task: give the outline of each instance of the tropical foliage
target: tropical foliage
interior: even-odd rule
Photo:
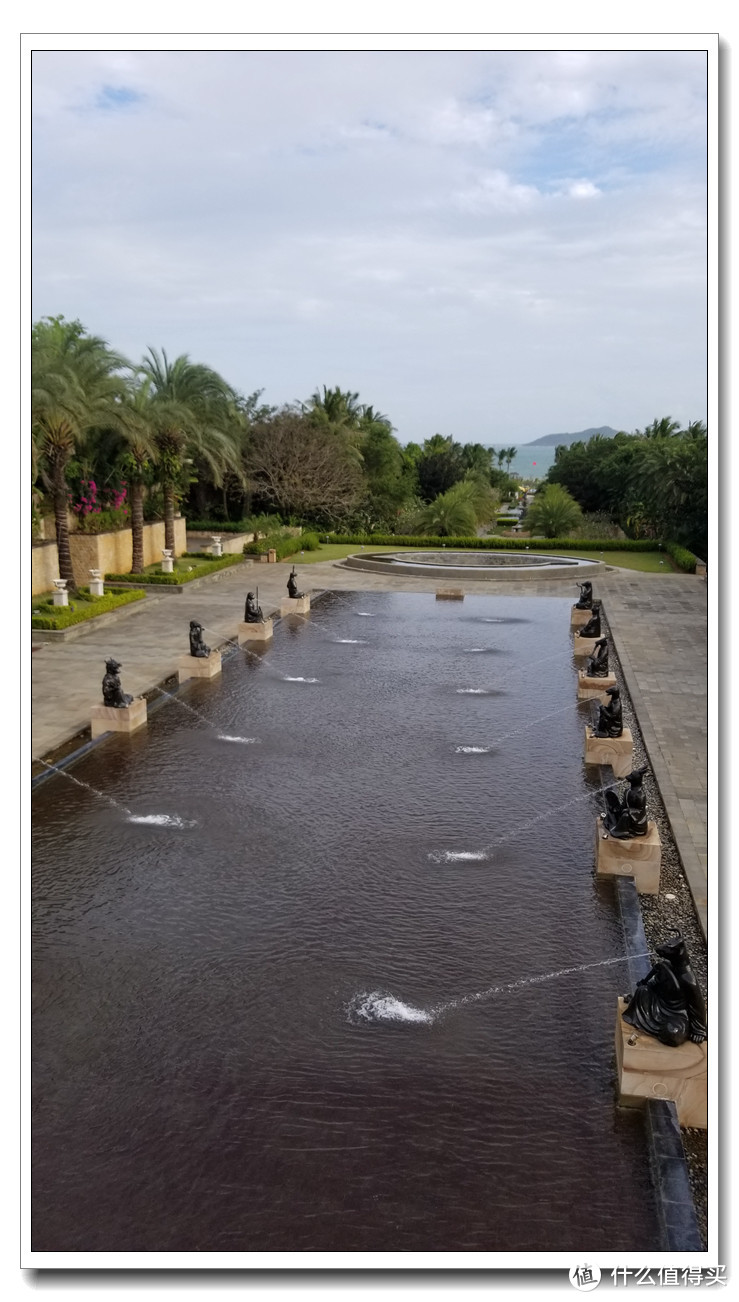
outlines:
[[[520,502],[521,488],[509,473],[516,446],[494,448],[435,432],[421,443],[400,444],[389,417],[352,390],[323,385],[306,398],[278,408],[264,403],[259,389],[245,396],[210,366],[182,354],[171,360],[164,348],[149,347],[139,363],[127,360],[80,323],[58,316],[35,323],[32,338],[32,526],[37,535],[42,515],[53,509],[61,575],[74,589],[68,534],[70,520],[89,533],[131,524],[133,545],[132,574],[143,572],[143,526],[146,519],[164,519],[166,546],[174,549],[174,518],[177,510],[215,525],[269,516],[285,524],[356,533],[447,537],[478,534],[495,521],[500,503]],[[642,430],[557,448],[545,489],[537,495],[523,523],[530,531],[561,538],[578,530],[579,510],[589,519],[579,526],[594,537],[625,534],[630,538],[669,540],[704,557],[707,549],[707,433],[698,420],[683,429],[670,417],[656,418]]]
[[[708,445],[706,425],[694,420],[684,429],[668,416],[632,434],[621,432],[612,438],[595,436],[587,442],[558,447],[548,475],[549,482],[566,488],[585,511],[605,513],[631,537],[673,541],[707,560],[708,480]]]

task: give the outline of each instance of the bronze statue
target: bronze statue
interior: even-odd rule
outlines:
[[[646,798],[643,788],[643,778],[648,766],[645,765],[632,771],[627,778],[629,785],[622,799],[612,790],[605,790],[606,812],[601,815],[605,830],[609,836],[619,839],[626,839],[648,835],[648,820]]]
[[[622,1015],[628,1024],[672,1047],[679,1047],[688,1039],[699,1045],[707,1038],[707,1024],[705,1002],[691,967],[685,941],[676,931],[674,938],[656,947],[656,953],[660,956],[644,979],[638,982],[633,995],[627,996],[628,1004]]]
[[[589,677],[606,677],[608,674],[608,643],[607,638],[603,636],[596,641],[594,648],[593,654],[587,658],[586,669],[586,675]]]
[[[599,705],[598,719],[592,734],[593,736],[603,738],[617,738],[623,735],[623,726],[622,707],[620,697],[620,689],[616,686],[606,688],[606,694],[611,698],[607,705]]]
[[[245,603],[244,620],[245,623],[263,623],[264,619],[261,607],[258,604],[254,592],[248,592]]]
[[[288,594],[290,598],[299,598],[305,595],[297,590],[297,582],[295,566],[294,565],[289,576],[287,584]]]
[[[600,638],[601,634],[600,615],[600,602],[594,601],[592,607],[592,612],[590,620],[587,623],[577,630],[577,636],[587,638]]]
[[[210,654],[210,648],[204,643],[202,626],[196,620],[190,620],[190,627],[189,637],[190,647],[190,655],[199,658],[208,658]]]
[[[102,681],[103,703],[106,707],[125,708],[132,703],[133,697],[123,692],[118,671],[123,666],[113,658],[106,660],[106,673]]]
[[[575,609],[579,609],[588,610],[592,608],[592,583],[588,581],[578,585],[580,592],[580,596],[578,600],[575,604]]]

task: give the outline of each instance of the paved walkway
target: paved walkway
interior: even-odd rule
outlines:
[[[629,691],[705,933],[707,923],[707,584],[694,576],[642,574],[625,570],[606,570],[595,579],[596,594],[601,597]],[[243,564],[181,594],[166,593],[126,609],[116,621],[61,644],[46,643],[32,658],[32,758],[44,757],[89,726],[91,706],[100,702],[105,659],[112,655],[121,660],[123,689],[138,697],[176,672],[178,660],[188,649],[189,619],[199,619],[206,631],[206,641],[215,648],[235,635],[243,610],[246,591],[259,585],[260,602],[266,615],[278,608],[285,595],[290,562],[271,566]],[[441,580],[351,571],[327,562],[297,567],[300,587],[309,591],[327,589],[435,591]],[[576,600],[576,585],[546,580],[498,581],[464,579],[465,592],[507,596],[569,596]]]

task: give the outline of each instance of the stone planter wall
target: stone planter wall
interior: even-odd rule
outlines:
[[[32,551],[31,595],[35,596],[43,593],[47,593],[53,590],[53,580],[59,577],[58,556],[56,542],[49,541],[34,545]]]
[[[132,534],[130,528],[117,531],[92,535],[78,533],[70,534],[70,548],[75,584],[85,587],[90,581],[89,569],[98,569],[103,573],[128,573],[132,568]],[[59,577],[58,557],[56,541],[33,547],[32,582],[32,595],[52,591],[54,579]],[[161,562],[165,535],[164,521],[144,525],[144,565]],[[178,516],[175,520],[175,555],[180,557],[186,550],[186,519]]]

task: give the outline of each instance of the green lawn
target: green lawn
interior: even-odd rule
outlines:
[[[611,551],[600,554],[599,550],[579,551],[562,549],[558,555],[601,561],[608,565],[626,569],[655,573],[667,573],[676,572],[676,568],[664,552],[645,552]],[[280,563],[299,566],[320,562],[340,560],[350,555],[373,552],[378,553],[391,553],[405,551],[417,551],[417,548],[365,545],[363,550],[360,545],[321,544],[320,550],[290,556]],[[530,547],[532,552],[536,552],[536,544],[532,540]],[[491,540],[491,549],[494,549],[494,540]]]

